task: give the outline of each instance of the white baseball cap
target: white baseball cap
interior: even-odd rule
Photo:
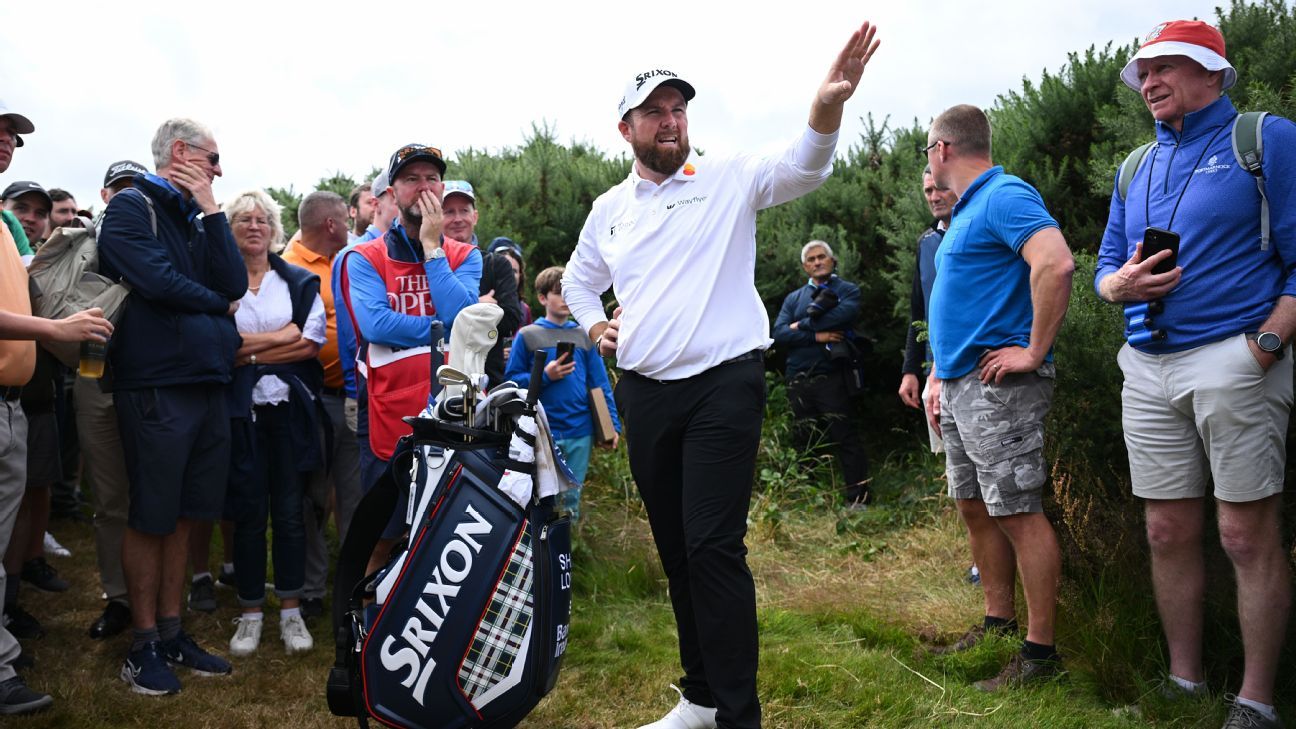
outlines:
[[[628,81],[618,106],[617,117],[619,121],[625,117],[626,113],[642,104],[649,95],[660,85],[667,84],[675,87],[682,93],[685,101],[690,101],[695,95],[694,87],[673,71],[664,69],[654,69],[638,73]]]

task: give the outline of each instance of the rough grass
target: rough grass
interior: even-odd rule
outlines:
[[[1064,594],[1060,643],[1071,671],[1066,681],[996,696],[979,693],[969,684],[994,673],[1017,646],[1002,639],[960,656],[933,659],[922,651],[923,641],[953,638],[980,616],[979,592],[963,581],[968,559],[960,524],[939,496],[939,470],[931,459],[884,463],[879,469],[878,491],[886,504],[861,515],[837,511],[830,497],[815,499],[799,493],[754,500],[749,557],[758,585],[761,644],[760,688],[766,726],[791,729],[858,727],[1125,727],[1129,726],[1208,727],[1223,721],[1220,698],[1169,706],[1147,692],[1155,675],[1131,677],[1134,685],[1114,698],[1102,679],[1105,668],[1092,658],[1091,615],[1079,613],[1095,601]],[[39,661],[28,682],[56,696],[55,709],[20,721],[26,727],[242,727],[355,725],[328,714],[322,687],[332,654],[323,623],[313,625],[317,648],[308,656],[285,656],[271,611],[258,655],[235,661],[235,674],[227,679],[183,676],[183,694],[160,699],[132,695],[117,676],[129,640],[124,636],[103,643],[89,640],[85,631],[100,610],[90,527],[57,523],[54,531],[76,556],[52,561],[74,586],[69,593],[50,596],[25,587],[21,602],[44,622],[49,635],[25,646]],[[583,729],[638,726],[664,714],[677,699],[668,686],[679,674],[672,614],[642,509],[616,459],[599,456],[586,491],[586,516],[575,551],[576,588],[570,647],[558,687],[524,723],[525,727]],[[237,610],[232,592],[222,590],[216,615],[186,614],[186,628],[207,647],[225,654]],[[1122,640],[1120,605],[1110,606],[1106,640]],[[1156,629],[1145,620],[1138,630]]]

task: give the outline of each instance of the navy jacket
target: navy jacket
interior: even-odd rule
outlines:
[[[232,385],[226,390],[230,418],[250,419],[253,411],[252,396],[256,382],[265,376],[277,376],[290,386],[289,408],[291,425],[290,442],[281,445],[291,446],[299,471],[310,471],[324,465],[331,450],[333,433],[331,420],[323,413],[320,395],[323,385],[323,367],[316,356],[299,362],[264,365],[246,365],[234,368]],[[320,291],[320,279],[316,274],[286,262],[275,253],[268,256],[270,267],[287,283],[292,303],[292,322],[303,330],[315,299]],[[255,445],[249,447],[250,453],[238,453],[239,457],[255,460]],[[326,452],[321,450],[320,432],[325,434]]]
[[[233,317],[227,314],[229,303],[241,298],[248,288],[246,269],[231,234],[224,212],[197,218],[199,209],[166,181],[153,175],[138,175],[133,187],[115,196],[106,209],[98,241],[101,273],[132,286],[125,310],[111,340],[108,355],[114,378],[114,388],[127,389],[206,383],[225,384],[230,381],[235,353],[241,342]],[[145,194],[152,200],[157,226],[155,231]]]
[[[934,221],[920,236],[915,257],[915,266],[912,281],[910,303],[910,322],[907,332],[902,370],[902,374],[913,374],[921,378],[925,377],[929,368],[923,363],[933,361],[929,342],[918,342],[919,329],[914,322],[927,322],[927,310],[935,277],[935,253],[943,238],[945,232],[937,227],[939,221]]]
[[[811,282],[787,295],[773,328],[773,338],[777,344],[787,348],[787,378],[802,374],[820,374],[830,372],[832,368],[827,345],[815,342],[814,333],[824,331],[850,331],[860,313],[860,294],[857,286],[841,279],[834,274],[826,285],[839,297],[838,305],[816,319],[812,319],[806,314],[817,287]],[[797,330],[789,329],[793,322],[797,323]]]

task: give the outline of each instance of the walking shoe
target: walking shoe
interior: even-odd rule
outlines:
[[[929,655],[946,655],[970,650],[984,640],[990,632],[1000,635],[1008,635],[1017,631],[1018,627],[1015,621],[988,631],[983,622],[975,624],[968,629],[963,635],[952,644],[941,646],[935,646],[929,649]]]
[[[44,637],[45,633],[41,624],[35,617],[28,613],[16,603],[4,606],[3,624],[15,638],[24,639],[38,639]]]
[[[281,637],[287,653],[294,654],[310,651],[313,647],[313,639],[304,621],[300,615],[293,615],[282,619],[280,627],[281,631]]]
[[[1170,675],[1166,675],[1159,683],[1156,688],[1157,693],[1164,701],[1173,702],[1186,699],[1195,699],[1206,695],[1208,691],[1207,685],[1203,682],[1195,690],[1184,686],[1173,679]]]
[[[672,684],[671,688],[680,694],[680,699],[676,706],[660,720],[640,727],[639,729],[716,729],[717,723],[715,718],[716,708],[705,707],[692,703],[685,698],[681,689]]]
[[[206,575],[191,582],[191,588],[188,598],[188,605],[189,609],[206,613],[214,612],[217,608],[217,602],[215,596],[215,587],[213,579],[210,575]]]
[[[209,653],[203,649],[186,633],[182,630],[176,638],[168,641],[162,641],[162,653],[168,662],[187,667],[199,674],[208,676],[225,675],[232,673],[232,666],[224,659]]]
[[[131,625],[131,614],[129,606],[114,600],[108,602],[99,618],[93,623],[89,630],[89,635],[92,639],[101,640],[118,634]]]
[[[1237,702],[1235,698],[1222,729],[1284,729],[1285,725],[1280,718],[1271,719],[1255,709]]]
[[[23,563],[21,570],[21,578],[41,590],[49,592],[63,592],[69,589],[69,584],[59,576],[56,570],[45,561],[44,557],[37,557]]]
[[[15,676],[0,683],[0,715],[21,715],[33,713],[49,707],[53,704],[53,698],[49,695],[32,690],[25,683],[21,677]]]
[[[304,619],[309,622],[324,615],[324,602],[322,598],[302,598],[300,605],[300,610]]]
[[[43,545],[46,552],[59,557],[71,557],[72,553],[65,547],[59,543],[51,533],[45,532],[43,541]]]
[[[973,685],[981,691],[994,692],[1003,688],[1015,688],[1047,681],[1064,674],[1060,660],[1034,660],[1028,659],[1020,653],[1016,653],[1013,657],[995,677],[977,682]]]
[[[977,565],[973,564],[968,570],[966,580],[970,585],[980,585],[981,583],[980,571]]]
[[[216,583],[221,586],[237,590],[236,576],[233,568],[227,571],[222,564]]]
[[[231,655],[242,657],[253,654],[258,648],[264,621],[264,619],[253,620],[240,617],[234,619],[237,629],[229,644]]]
[[[131,686],[132,691],[142,694],[156,696],[178,693],[181,688],[180,682],[163,657],[160,641],[150,641],[138,650],[131,651],[121,669],[120,678]]]

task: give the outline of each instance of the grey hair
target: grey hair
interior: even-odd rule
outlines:
[[[205,141],[214,139],[211,130],[204,125],[194,120],[186,118],[174,118],[166,121],[158,129],[153,139],[151,148],[156,168],[163,168],[171,163],[171,146],[174,141],[179,140],[188,143],[200,144]]]
[[[328,214],[339,208],[343,210],[344,217],[346,215],[347,201],[339,195],[330,191],[315,191],[306,196],[299,205],[298,212],[299,227],[304,230],[308,229],[313,230],[322,225],[328,218]]]
[[[827,242],[820,240],[812,240],[804,245],[801,251],[801,262],[804,264],[811,249],[818,247],[824,248],[830,258],[837,260],[835,255],[831,247]]]
[[[272,251],[280,251],[284,246],[284,232],[281,219],[281,208],[268,194],[261,190],[249,190],[240,193],[222,206],[232,229],[234,220],[237,216],[249,213],[258,208],[269,218],[271,233],[268,249]]]

